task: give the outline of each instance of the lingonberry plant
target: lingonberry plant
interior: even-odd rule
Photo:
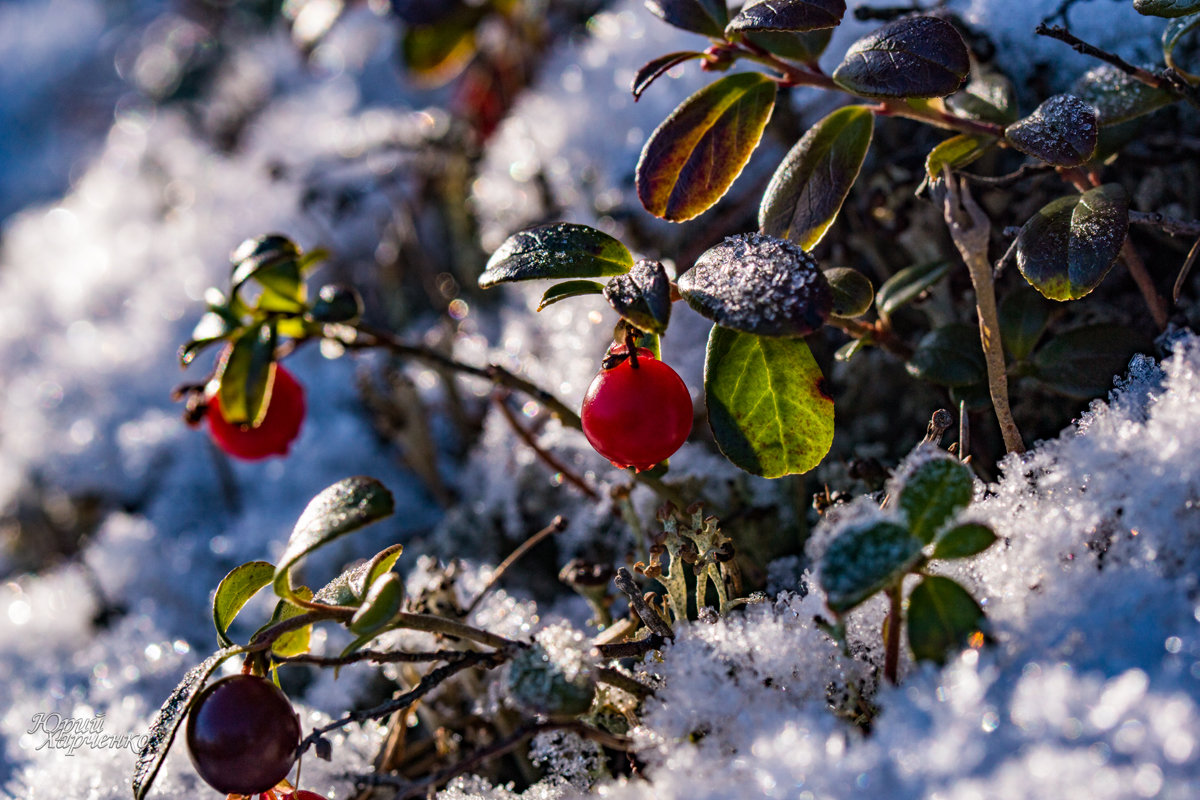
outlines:
[[[268,372],[266,399],[261,411],[261,418],[252,423],[237,424],[230,422],[222,411],[219,391],[209,396],[204,414],[214,440],[225,453],[247,460],[255,460],[273,456],[287,455],[291,444],[299,434],[305,415],[304,388],[283,366],[275,365]]]

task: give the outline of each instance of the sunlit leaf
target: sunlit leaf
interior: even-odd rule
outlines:
[[[478,281],[480,288],[488,288],[502,282],[542,279],[561,279],[607,277],[626,273],[634,264],[633,258],[626,246],[610,235],[589,226],[570,223],[554,223],[529,228],[513,234],[493,253]]]
[[[1165,60],[1169,66],[1174,66],[1174,51],[1180,40],[1184,35],[1200,26],[1200,14],[1172,19],[1167,25],[1162,35],[1162,43]]]
[[[571,297],[602,294],[605,288],[605,284],[589,280],[572,280],[559,283],[546,290],[536,309],[540,311],[553,304]]]
[[[1120,184],[1106,184],[1081,194],[1060,198],[1046,205],[1022,227],[1017,239],[1016,256],[1018,267],[1028,282],[1046,297],[1055,300],[1077,299],[1091,292],[1105,277],[1119,255],[1127,235],[1129,220],[1129,198]]]
[[[703,53],[694,51],[684,51],[666,54],[647,63],[640,68],[634,77],[631,88],[635,102],[653,82],[674,67],[690,60],[703,57]]]
[[[212,615],[219,642],[224,647],[232,646],[234,642],[227,636],[227,630],[241,609],[258,591],[272,582],[275,569],[273,564],[263,561],[252,561],[238,566],[227,574],[218,585],[213,598]]]
[[[380,631],[400,612],[405,598],[404,584],[399,575],[393,572],[387,572],[371,584],[361,605],[352,618],[348,626],[352,632],[362,635]]]
[[[925,167],[927,175],[930,181],[941,179],[945,168],[956,170],[971,164],[989,150],[997,141],[995,137],[978,134],[959,134],[943,141],[933,148],[926,158]]]
[[[928,16],[907,16],[889,23],[853,44],[831,77],[837,84],[851,93],[866,97],[924,98],[946,96],[958,90],[966,80],[970,67],[969,53],[963,39],[954,26],[941,18]]]
[[[274,357],[276,338],[274,324],[268,323],[247,330],[236,338],[223,357],[218,369],[219,389],[219,399],[222,416],[232,424],[247,424],[253,427],[259,425],[266,413],[274,380],[276,368]]]

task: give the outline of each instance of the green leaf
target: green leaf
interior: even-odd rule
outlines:
[[[603,289],[604,297],[623,319],[639,330],[660,334],[666,332],[672,306],[670,282],[662,263],[651,260],[640,260],[628,274],[612,278]]]
[[[641,67],[635,75],[631,87],[633,98],[637,101],[647,88],[656,80],[671,69],[678,65],[697,58],[702,58],[704,53],[695,51],[682,51],[667,54],[652,60]]]
[[[709,422],[719,449],[731,462],[748,472],[770,478],[807,472],[820,463],[832,444],[835,406],[825,390],[825,379],[803,339],[782,339],[757,336],[714,326],[709,337],[705,366],[705,390]]]
[[[846,9],[845,0],[750,0],[726,26],[725,35],[748,32],[775,31],[803,32],[821,29],[832,29],[840,24]]]
[[[1083,297],[1099,285],[1119,256],[1128,232],[1129,218],[1129,198],[1120,184],[1106,184],[1078,195],[1061,198],[1046,205],[1022,227],[1017,237],[1016,256],[1018,267],[1024,278],[1046,298],[1063,301]]]
[[[213,344],[223,341],[240,328],[241,323],[236,317],[230,314],[211,310],[203,314],[193,330],[190,341],[181,346],[178,354],[181,366],[187,367],[200,352]]]
[[[962,90],[945,98],[946,106],[958,116],[1006,125],[1015,121],[1018,117],[1016,93],[1011,81],[1001,73],[993,71],[976,71]]]
[[[394,510],[394,501],[390,492],[375,479],[363,476],[356,476],[339,481],[322,491],[308,504],[297,523],[276,568],[274,586],[276,594],[286,599],[293,596],[290,579],[290,571],[304,556],[339,537],[391,515]]]
[[[999,306],[999,324],[1003,345],[1014,358],[1019,361],[1028,357],[1040,339],[1050,319],[1051,308],[1037,292],[1027,288],[1019,288],[1006,296]]]
[[[701,255],[691,269],[677,279],[679,292],[694,310],[725,328],[765,336],[804,336],[818,329],[830,315],[833,302],[832,291],[812,256],[790,242],[761,234],[744,234],[727,238]]]
[[[986,623],[986,618],[981,607],[962,586],[950,579],[938,576],[926,576],[910,595],[907,619],[908,638],[915,659],[944,664],[948,655],[963,646],[974,633],[982,630]]]
[[[956,170],[971,164],[989,150],[997,141],[995,137],[975,134],[959,134],[943,141],[933,148],[927,156],[925,166],[929,180],[934,181],[943,178],[943,172],[946,167]]]
[[[222,415],[232,424],[246,424],[256,428],[265,416],[276,371],[274,356],[276,337],[274,324],[270,322],[247,330],[236,338],[224,356],[218,368],[219,388],[219,401]]]
[[[263,291],[256,305],[262,310],[286,313],[298,313],[304,310],[305,297],[306,293],[300,264],[301,252],[298,246],[288,238],[275,234],[244,241],[234,253],[231,259],[233,263],[231,278],[232,292],[235,296],[248,281],[253,280],[261,286]]]
[[[1087,399],[1105,395],[1112,387],[1114,376],[1123,374],[1134,354],[1148,349],[1150,342],[1130,328],[1116,325],[1088,325],[1068,331],[1048,341],[1035,355],[1033,361],[1035,378],[1053,390],[1068,397]]]
[[[970,60],[966,45],[954,26],[941,18],[928,16],[907,16],[889,23],[853,44],[832,76],[833,81],[851,93],[866,97],[923,98],[946,96],[958,90],[963,84],[969,72]]]
[[[546,290],[536,309],[540,311],[552,304],[571,297],[602,294],[605,288],[604,284],[589,280],[572,280],[559,283]]]
[[[944,386],[957,387],[980,383],[987,379],[987,370],[978,329],[966,324],[951,323],[928,333],[919,341],[912,356],[906,365],[908,372],[919,379]]]
[[[219,584],[214,595],[212,611],[213,619],[219,642],[224,647],[233,646],[233,642],[227,635],[228,628],[244,605],[261,589],[272,582],[275,569],[273,564],[263,561],[253,561],[242,564],[228,573]]]
[[[1134,7],[1140,14],[1169,18],[1177,18],[1191,14],[1200,13],[1200,0],[1134,0]]]
[[[209,675],[224,661],[246,651],[241,646],[233,646],[218,651],[187,672],[157,713],[150,726],[144,746],[139,750],[133,774],[132,787],[135,800],[143,800],[147,795],[180,726],[183,722],[192,703]]]
[[[940,281],[949,271],[949,263],[945,261],[935,261],[902,269],[883,283],[877,293],[875,303],[881,315],[887,317],[903,306],[913,301]]]
[[[802,32],[749,32],[743,35],[750,42],[777,56],[807,64],[816,64],[831,40],[833,28]]]
[[[645,5],[654,14],[675,27],[719,39],[723,38],[723,31],[728,18],[728,13],[724,0],[646,0]]]
[[[1069,167],[1081,165],[1091,158],[1098,146],[1099,116],[1096,109],[1073,95],[1064,94],[1051,97],[1038,106],[1033,113],[1005,128],[1005,140],[1017,150],[1055,166]]]
[[[818,577],[829,607],[836,614],[844,614],[863,602],[882,589],[897,582],[918,563],[922,556],[922,542],[900,525],[888,521],[877,520],[864,523],[852,524],[837,532],[820,560]]]
[[[1150,86],[1109,64],[1102,64],[1086,72],[1072,87],[1072,94],[1096,109],[1100,126],[1109,126],[1130,120],[1149,113],[1175,101],[1176,97],[1170,92]]]
[[[899,507],[906,516],[910,532],[924,543],[932,542],[936,533],[949,521],[952,516],[971,502],[974,489],[974,481],[970,469],[960,461],[950,456],[939,456],[921,462],[905,480],[899,499]]]
[[[979,523],[965,523],[946,530],[938,539],[934,547],[933,559],[957,559],[969,557],[982,552],[996,542],[997,536],[990,527]]]
[[[427,86],[442,86],[462,73],[477,52],[476,35],[476,26],[482,15],[481,9],[463,7],[449,18],[432,25],[409,25],[405,27],[399,49],[402,62],[407,71],[420,84]]]
[[[830,285],[833,296],[832,316],[847,318],[857,317],[869,311],[874,298],[874,289],[869,280],[864,274],[852,268],[835,267],[824,270],[824,274]]]
[[[812,249],[823,237],[835,219],[858,175],[872,140],[874,117],[870,110],[862,106],[850,106],[835,111],[815,124],[790,151],[774,174],[762,198],[758,220],[761,231],[769,235],[791,240],[807,251]]]
[[[486,289],[499,283],[524,280],[608,277],[627,273],[634,262],[629,250],[617,239],[601,231],[584,225],[569,223],[556,223],[529,228],[512,235],[494,252],[478,282],[480,287]]]
[[[403,553],[403,545],[395,544],[381,551],[368,563],[364,581],[361,588],[356,591],[362,596],[367,588],[373,586],[380,578],[390,572],[397,561]]]
[[[1162,43],[1165,60],[1168,66],[1175,67],[1173,55],[1174,51],[1180,40],[1184,35],[1200,26],[1200,14],[1177,18],[1170,21],[1164,30],[1162,37]]]
[[[656,216],[673,221],[683,221],[699,215],[716,203],[727,191],[757,147],[774,106],[776,83],[762,73],[746,72],[726,76],[689,97],[654,131],[645,145],[636,168],[637,191],[643,206]]]
[[[312,626],[307,625],[279,636],[272,642],[271,651],[279,656],[288,657],[309,652]],[[269,626],[306,613],[306,609],[281,599],[276,605]],[[306,587],[297,587],[294,591],[297,596],[306,601],[314,599],[312,591]]]
[[[362,635],[380,632],[401,610],[405,595],[403,581],[397,573],[387,572],[371,585],[363,602],[350,621],[348,627],[352,632]]]

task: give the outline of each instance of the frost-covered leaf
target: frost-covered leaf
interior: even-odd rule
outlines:
[[[983,610],[963,587],[951,579],[939,576],[926,576],[910,594],[907,616],[907,626],[909,641],[915,659],[944,664],[948,655],[965,644],[970,636],[982,629],[986,621]]]
[[[878,520],[865,523],[853,524],[837,532],[820,560],[819,571],[820,585],[825,592],[830,610],[838,614],[846,613],[882,589],[900,580],[921,559],[923,543],[906,529],[896,523]]]
[[[290,570],[305,555],[337,538],[388,516],[394,512],[394,501],[390,492],[375,479],[363,476],[356,476],[339,481],[321,492],[308,504],[297,523],[276,569],[274,584],[276,593],[285,599],[291,595]]]
[[[1128,327],[1115,325],[1088,325],[1068,331],[1048,341],[1034,356],[1033,363],[1038,380],[1057,392],[1070,397],[1088,399],[1105,395],[1112,387],[1114,377],[1123,373],[1135,353],[1148,348],[1150,343],[1144,337]]]
[[[401,611],[405,597],[403,581],[399,575],[393,572],[386,572],[370,585],[362,604],[355,613],[349,623],[350,630],[361,635],[379,632]]]
[[[653,132],[643,148],[636,170],[637,192],[643,206],[654,215],[672,221],[684,221],[703,213],[723,196],[742,170],[757,146],[774,107],[777,83],[761,73],[746,72],[725,76],[689,97]]]
[[[969,54],[963,39],[954,26],[941,18],[928,16],[910,16],[895,20],[856,42],[847,52],[844,59],[832,75],[833,80],[849,92],[867,97],[925,98],[946,96],[958,90],[966,79],[970,68]]]
[[[1032,352],[1049,322],[1051,308],[1037,292],[1027,288],[1020,288],[1006,296],[999,306],[999,325],[1003,345],[1016,360],[1023,360]]]
[[[969,504],[973,496],[974,482],[969,468],[960,461],[950,456],[942,456],[923,461],[906,479],[899,498],[899,505],[906,517],[910,532],[924,543],[929,543],[954,514]]]
[[[165,758],[173,740],[191,705],[209,675],[224,661],[245,651],[239,645],[218,651],[187,672],[157,713],[151,723],[145,745],[139,750],[133,774],[132,787],[135,800],[144,800]]]
[[[913,301],[941,280],[949,272],[949,263],[945,261],[935,261],[904,268],[893,275],[880,286],[876,296],[876,305],[881,315],[889,316],[901,307]]]
[[[765,234],[790,240],[807,250],[815,246],[833,223],[858,175],[872,140],[874,116],[870,110],[862,106],[849,106],[833,112],[811,127],[787,155],[774,174],[762,198],[758,218],[760,229]]]
[[[925,334],[919,342],[906,366],[909,373],[922,380],[944,386],[957,387],[979,383],[987,379],[986,363],[977,327],[964,324],[952,323]]]
[[[662,263],[651,260],[640,260],[628,274],[612,278],[603,289],[604,297],[619,315],[639,330],[660,334],[666,331],[672,306],[670,282]]]
[[[251,561],[236,567],[225,576],[218,585],[213,598],[212,610],[213,620],[221,646],[226,647],[233,645],[233,641],[227,636],[227,630],[242,608],[258,591],[272,582],[275,569],[273,564],[263,561]]]
[[[690,60],[703,57],[703,53],[695,51],[681,51],[667,54],[652,60],[641,67],[635,75],[631,87],[632,95],[636,101],[653,82],[674,67]]]
[[[834,404],[824,390],[825,379],[804,340],[761,337],[714,326],[709,338],[705,364],[705,392],[710,426],[719,449],[731,462],[747,472],[771,478],[807,472],[820,463],[833,441]]]
[[[765,31],[787,31],[800,32],[833,28],[839,25],[846,10],[845,0],[751,0],[726,26],[726,34]]]
[[[860,316],[868,311],[874,299],[874,289],[868,278],[863,273],[851,268],[835,267],[823,271],[825,276],[830,285],[833,297],[833,302],[831,315],[844,318]]]
[[[942,179],[944,168],[959,169],[972,163],[989,150],[997,141],[995,137],[976,134],[959,134],[943,141],[933,148],[927,156],[925,164],[926,172],[930,181]]]
[[[1200,0],[1134,0],[1134,7],[1140,14],[1169,18],[1176,18],[1191,14],[1200,13]]]
[[[548,647],[538,642],[531,647],[520,650],[512,658],[505,675],[505,692],[519,707],[530,713],[554,719],[570,719],[587,712],[592,705],[596,690],[592,671],[586,663],[579,665],[578,649],[570,647]]]
[[[948,108],[960,116],[968,118],[1001,124],[1013,123],[1018,117],[1016,93],[1011,81],[1003,74],[993,71],[980,72],[973,73],[970,80],[962,90],[946,97],[945,102]]]
[[[219,400],[222,416],[232,424],[247,424],[254,427],[260,424],[266,413],[277,367],[273,359],[276,343],[275,325],[273,321],[247,330],[234,339],[231,347],[224,355],[218,368]]]
[[[812,256],[790,242],[761,234],[745,234],[727,238],[701,255],[691,269],[678,278],[679,292],[697,312],[726,328],[766,336],[803,336],[813,332],[823,324],[832,310],[832,291]]]
[[[980,523],[965,523],[946,530],[938,539],[934,547],[932,557],[936,559],[956,559],[969,557],[984,551],[998,539],[992,528]]]
[[[572,280],[559,283],[546,290],[536,309],[540,311],[552,304],[571,297],[602,294],[605,288],[604,284],[589,280]]]
[[[633,265],[633,258],[628,249],[618,239],[588,226],[571,223],[554,223],[533,227],[513,234],[493,253],[478,281],[480,288],[488,288],[502,282],[541,279],[561,279],[607,277],[626,273]]]
[[[1200,13],[1194,15],[1172,19],[1167,25],[1162,35],[1162,42],[1164,57],[1169,66],[1174,66],[1174,51],[1180,40],[1184,35],[1200,26]]]
[[[1078,195],[1060,198],[1044,206],[1021,229],[1017,239],[1016,254],[1018,268],[1027,281],[1046,297],[1055,300],[1077,299],[1091,292],[1104,278],[1119,255],[1127,235],[1129,222],[1129,198],[1120,184],[1106,184]]]
[[[1073,95],[1063,94],[1051,97],[1038,106],[1035,112],[1005,128],[1005,139],[1017,150],[1055,166],[1071,167],[1080,165],[1091,158],[1097,147],[1099,124],[1098,112],[1094,107]]]
[[[1096,109],[1100,126],[1114,125],[1143,115],[1174,102],[1176,97],[1169,92],[1148,85],[1109,64],[1102,64],[1086,72],[1072,87],[1072,95]]]
[[[675,27],[719,39],[723,38],[723,31],[728,19],[728,12],[724,0],[646,0],[645,5],[654,14]]]
[[[813,31],[797,32],[780,32],[776,31],[752,32],[744,34],[748,41],[778,56],[808,64],[815,64],[828,45],[832,37],[833,29],[822,29]]]

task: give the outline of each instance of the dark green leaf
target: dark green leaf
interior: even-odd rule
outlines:
[[[605,284],[589,280],[572,280],[559,283],[546,290],[538,305],[536,310],[540,311],[552,304],[571,297],[602,294],[605,288]]]
[[[529,228],[512,235],[494,252],[478,281],[480,288],[488,288],[502,282],[538,279],[561,279],[607,277],[626,273],[633,265],[633,258],[628,249],[617,239],[601,231],[584,225],[569,223],[556,223]]]
[[[992,71],[974,73],[967,85],[960,91],[947,97],[945,101],[949,109],[963,117],[1006,125],[1015,121],[1018,116],[1017,103],[1015,90],[1010,80],[1000,73]]]
[[[212,614],[219,642],[224,648],[234,644],[227,635],[228,628],[244,605],[261,589],[272,582],[275,569],[273,564],[263,561],[253,561],[241,565],[229,572],[218,585],[213,599]]]
[[[1022,227],[1017,239],[1016,256],[1018,267],[1028,282],[1046,297],[1055,300],[1077,299],[1089,293],[1102,281],[1119,255],[1127,235],[1129,220],[1129,198],[1120,184],[1106,184],[1082,194],[1061,198],[1046,205]]]
[[[985,381],[987,377],[986,363],[978,329],[970,325],[953,323],[927,333],[918,343],[913,355],[906,365],[909,373],[922,380],[944,386],[964,386]]]
[[[1108,126],[1127,121],[1151,112],[1175,101],[1176,97],[1170,92],[1152,87],[1109,64],[1102,64],[1086,72],[1072,87],[1072,94],[1096,109],[1100,126]]]
[[[811,256],[790,242],[761,234],[744,234],[727,238],[701,255],[693,266],[677,280],[680,293],[697,312],[726,328],[766,336],[803,336],[813,332],[823,324],[832,310],[832,292],[826,279]]]
[[[979,523],[966,523],[950,528],[940,536],[934,547],[933,559],[957,559],[969,557],[984,551],[996,541],[997,537],[990,527]]]
[[[723,38],[723,31],[729,17],[724,0],[646,0],[645,5],[654,14],[675,27],[719,39]]]
[[[234,424],[247,424],[254,427],[260,424],[268,406],[276,368],[273,360],[276,341],[275,328],[271,322],[258,327],[249,329],[234,339],[231,349],[227,350],[218,368],[220,408],[225,419]]]
[[[645,90],[657,79],[674,67],[689,60],[703,57],[703,53],[694,51],[684,51],[663,55],[647,63],[640,68],[634,77],[631,88],[633,96],[636,102]]]
[[[159,710],[151,723],[146,742],[138,753],[132,780],[132,787],[135,800],[144,800],[166,756],[171,744],[191,705],[209,675],[225,660],[243,652],[244,648],[235,646],[218,651],[187,672]]]
[[[394,619],[401,610],[405,595],[403,582],[399,575],[393,572],[386,572],[376,581],[370,585],[363,603],[356,612],[349,623],[349,627],[352,632],[362,635],[378,632]]]
[[[907,518],[910,532],[924,543],[929,543],[952,516],[971,502],[974,489],[974,481],[970,469],[959,460],[950,456],[935,456],[920,463],[906,478],[898,500],[900,508]]]
[[[234,316],[213,311],[208,311],[202,315],[193,331],[191,340],[180,348],[179,355],[181,366],[187,366],[198,354],[211,345],[224,340],[231,334],[238,330],[241,322]]]
[[[807,251],[819,242],[835,219],[859,173],[872,139],[874,115],[864,106],[850,106],[835,111],[815,124],[790,151],[773,176],[762,198],[758,218],[761,231],[769,235],[789,239]]]
[[[910,595],[907,620],[909,642],[915,658],[943,664],[950,653],[963,646],[974,633],[982,630],[986,622],[983,610],[964,588],[949,578],[937,576],[926,576]]]
[[[934,181],[942,178],[946,167],[956,170],[971,164],[991,148],[996,143],[996,137],[972,134],[959,134],[943,141],[933,148],[926,158],[925,167],[929,180]]]
[[[1134,7],[1140,14],[1169,18],[1182,17],[1191,14],[1200,13],[1200,0],[1134,0]]]
[[[855,43],[831,77],[835,82],[851,93],[867,97],[925,98],[946,96],[958,90],[966,79],[970,66],[969,52],[961,36],[952,24],[938,17],[924,16],[908,16],[891,22]]]
[[[666,331],[672,307],[670,282],[662,264],[652,260],[640,260],[628,274],[611,279],[603,291],[604,297],[619,315],[634,327],[640,330],[661,334]]]
[[[761,73],[745,72],[726,76],[689,97],[652,133],[643,150],[636,169],[637,191],[643,206],[654,215],[673,221],[684,221],[703,213],[722,197],[739,174],[757,146],[774,107],[777,83]]]
[[[709,421],[718,447],[729,460],[746,472],[771,478],[807,472],[820,463],[833,442],[834,403],[825,390],[825,380],[804,340],[761,337],[714,326],[710,334],[705,365],[705,390]]]
[[[876,305],[881,315],[889,316],[901,307],[913,301],[941,280],[949,272],[949,263],[944,261],[936,261],[905,268],[896,273],[882,284],[876,295]]]
[[[903,527],[892,522],[877,520],[864,523],[853,524],[839,531],[821,558],[818,572],[821,587],[825,591],[829,608],[836,614],[844,614],[882,589],[899,581],[922,557],[922,543]]]
[[[1114,376],[1123,374],[1133,354],[1148,348],[1150,343],[1144,337],[1128,327],[1113,325],[1090,325],[1068,331],[1048,341],[1034,356],[1035,377],[1054,391],[1070,397],[1088,399],[1104,395],[1112,388]]]
[[[1003,345],[1016,360],[1024,360],[1033,350],[1049,322],[1051,309],[1038,293],[1028,288],[1021,288],[1007,295],[999,306],[999,324]]]
[[[1018,150],[1052,165],[1065,167],[1078,166],[1090,159],[1096,150],[1099,126],[1099,119],[1097,109],[1072,95],[1055,95],[1043,102],[1033,113],[1005,128],[1005,139]]]
[[[1162,36],[1162,42],[1164,57],[1168,66],[1175,66],[1173,57],[1174,51],[1180,39],[1188,32],[1200,26],[1200,14],[1173,19],[1167,24]]]
[[[339,537],[391,515],[394,510],[394,501],[390,492],[374,478],[358,476],[341,480],[321,492],[308,504],[297,523],[276,569],[274,583],[276,593],[286,599],[291,596],[290,569],[305,555]]]
[[[357,290],[352,286],[329,284],[320,287],[317,300],[313,305],[310,315],[313,320],[323,323],[346,323],[358,319],[363,314],[363,301]]]
[[[845,0],[750,0],[726,26],[726,34],[750,32],[775,31],[804,32],[813,30],[834,28],[839,25],[846,10]]]
[[[949,387],[948,391],[953,407],[962,407],[965,412],[992,412],[993,407],[989,388],[984,382],[961,386]]]
[[[765,32],[745,34],[745,38],[750,42],[778,56],[808,64],[815,64],[827,47],[832,36],[832,28],[805,32]]]
[[[231,279],[232,291],[235,296],[248,281],[253,280],[261,286],[263,291],[256,305],[263,310],[290,313],[298,313],[304,310],[305,290],[300,265],[301,253],[295,243],[285,237],[277,235],[269,235],[243,242],[232,256],[233,264]]]
[[[851,268],[837,267],[824,270],[824,274],[831,287],[833,298],[833,303],[831,315],[844,318],[861,316],[870,308],[874,298],[874,289],[869,280],[863,273]]]

